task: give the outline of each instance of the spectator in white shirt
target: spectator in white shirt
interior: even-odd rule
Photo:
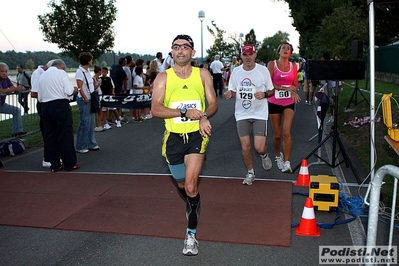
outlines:
[[[214,61],[211,63],[210,68],[212,72],[214,88],[216,95],[218,95],[222,98],[224,82],[223,81],[223,76],[224,66],[222,62],[220,60],[220,56],[218,55],[216,55]]]

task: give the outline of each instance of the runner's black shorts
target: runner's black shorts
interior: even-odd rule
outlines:
[[[162,154],[165,158],[168,163],[172,165],[175,165],[184,163],[184,156],[188,154],[196,153],[200,154],[204,154],[206,150],[209,140],[208,136],[203,137],[199,131],[188,133],[176,133],[165,131],[163,139]]]
[[[296,107],[295,103],[285,106],[278,105],[268,102],[269,114],[282,114],[286,108],[291,109],[294,111],[295,111],[295,107]]]

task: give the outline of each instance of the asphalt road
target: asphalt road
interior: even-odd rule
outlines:
[[[278,247],[217,243],[200,241],[199,255],[195,257],[186,257],[181,254],[183,240],[145,237],[112,234],[79,232],[7,226],[0,226],[0,265],[187,265],[319,265],[319,245],[365,245],[366,238],[364,225],[368,221],[359,217],[353,222],[336,226],[331,229],[321,229],[321,237],[301,237],[296,235],[293,227],[291,234],[291,247]],[[115,128],[95,134],[101,150],[78,155],[78,161],[82,166],[77,172],[86,173],[170,174],[168,168],[161,154],[161,144],[164,128],[162,119],[154,118],[140,124],[129,123],[120,128]],[[234,101],[218,98],[219,111],[211,120],[213,131],[201,177],[229,177],[241,179],[245,176],[246,170],[241,158],[241,151],[234,116]],[[291,163],[293,168],[317,146],[317,138],[310,140],[318,132],[314,107],[307,105],[303,101],[297,105],[297,110],[292,129],[293,143]],[[352,170],[343,163],[333,167],[322,163],[313,154],[309,159],[309,173],[316,174],[335,175],[344,185],[342,191],[349,195],[357,196],[357,181]],[[4,158],[4,171],[49,171],[41,167],[43,149],[35,149],[13,158]],[[274,164],[270,171],[263,170],[259,157],[255,157],[255,170],[256,178],[295,181],[299,172],[288,174],[281,173]],[[306,197],[298,193],[306,193],[308,188],[293,186],[292,222],[299,222]],[[363,179],[368,173],[352,150],[344,144],[351,161],[357,170],[359,178]],[[333,223],[336,213],[316,212],[317,221],[323,223]],[[332,141],[327,141],[321,148],[321,157],[331,163]],[[271,136],[266,141],[271,158],[275,156]],[[385,234],[380,240],[380,244],[386,244],[388,238]],[[272,130],[270,125],[268,132],[272,137]],[[249,216],[248,227],[252,223]],[[359,189],[363,194],[365,189]]]

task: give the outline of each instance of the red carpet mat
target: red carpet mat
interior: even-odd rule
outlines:
[[[187,225],[185,214],[185,203],[179,196],[171,178],[166,176],[123,175],[70,173],[0,172],[0,225],[7,225],[111,233],[183,239]],[[201,211],[197,234],[198,241],[206,241],[279,246],[290,246],[291,224],[291,206],[292,182],[257,181],[251,186],[241,185],[242,180],[234,179],[201,178],[199,189],[201,196]]]

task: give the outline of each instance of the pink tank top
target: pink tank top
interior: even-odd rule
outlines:
[[[293,84],[294,80],[294,73],[292,65],[292,62],[290,62],[290,69],[287,73],[282,71],[278,68],[276,60],[274,62],[274,71],[272,75],[272,79],[273,83],[279,86],[290,86]],[[276,90],[274,95],[268,98],[268,102],[278,105],[285,106],[289,105],[294,103],[294,101],[291,97],[291,95],[286,92],[282,91],[278,91]]]

